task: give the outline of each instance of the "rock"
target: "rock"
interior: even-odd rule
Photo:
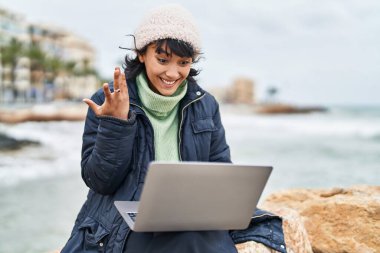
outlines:
[[[292,105],[284,104],[263,104],[255,107],[254,110],[256,113],[263,114],[298,114],[302,113],[302,114],[306,113],[321,112],[326,112],[328,108],[322,107],[301,107]]]
[[[10,137],[2,133],[0,133],[0,151],[12,150],[16,150],[20,149],[25,146],[34,145],[40,145],[40,143],[36,141],[27,140],[21,139],[21,140]]]
[[[257,243],[253,241],[248,241],[248,242],[237,244],[235,245],[237,250],[238,250],[238,253],[277,253],[278,251],[273,250],[270,248],[260,243]]]
[[[283,207],[290,208],[296,210],[301,216],[304,222],[314,253],[352,253],[356,252],[365,253],[380,253],[380,186],[355,186],[350,188],[336,188],[325,190],[308,190],[304,189],[296,190],[289,190],[272,194],[264,201],[263,208],[269,210],[273,210]]]

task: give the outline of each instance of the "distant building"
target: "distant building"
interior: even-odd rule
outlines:
[[[225,97],[225,101],[228,103],[243,104],[251,104],[255,103],[254,96],[254,83],[252,79],[246,78],[241,77],[236,79],[235,79],[231,87],[229,87]]]
[[[65,62],[69,62],[73,63],[73,70],[76,72],[84,72],[85,69],[94,69],[96,51],[87,41],[57,26],[45,24],[34,24],[30,26],[31,36],[31,41],[39,44],[44,51],[51,57],[55,57]],[[53,81],[56,91],[56,96],[62,98],[71,98],[73,99],[86,97],[91,95],[99,86],[98,80],[95,76],[91,74],[83,76],[69,76],[63,71],[56,76]]]
[[[64,37],[62,41],[63,54],[62,56],[64,60],[69,61],[73,61],[78,63],[87,64],[87,65],[92,67],[94,66],[95,58],[95,51],[93,47],[85,40],[71,34],[66,34],[68,35]],[[84,68],[86,66],[80,66]]]
[[[19,41],[24,43],[28,43],[30,40],[28,34],[28,24],[25,19],[23,15],[18,14],[14,13],[2,8],[0,8],[0,46],[4,45],[10,42],[12,38],[16,38]]]
[[[12,12],[0,7],[0,47],[6,46],[14,39],[21,43],[26,47],[34,44],[38,45],[46,56],[51,58],[55,58],[67,64],[71,64],[72,69],[68,71],[66,66],[62,66],[53,73],[43,69],[34,67],[33,61],[25,56],[20,57],[15,59],[13,65],[2,66],[0,60],[0,101],[12,101],[20,95],[24,97],[32,96],[33,97],[44,96],[47,89],[50,97],[54,97],[55,89],[68,98],[80,98],[84,96],[88,96],[98,88],[98,80],[93,71],[95,62],[96,51],[87,41],[59,27],[49,24],[31,24],[26,21],[24,16]]]
[[[38,43],[41,47],[49,56],[53,57],[57,57],[64,61],[68,62],[72,61],[78,64],[86,64],[90,67],[94,67],[95,57],[96,52],[94,48],[85,40],[67,31],[60,27],[55,26],[50,24],[31,24],[29,27],[30,36],[33,43]]]
[[[31,75],[30,68],[30,59],[26,57],[22,57],[17,61],[17,65],[14,71],[15,71],[15,77],[14,84],[17,94],[18,97],[24,102],[28,101],[27,100],[28,95],[28,91],[30,87],[30,73]]]
[[[27,44],[29,41],[29,37],[27,32],[28,24],[25,20],[24,16],[19,14],[14,13],[0,7],[0,48],[10,43],[13,38],[23,43]],[[11,100],[12,97],[14,97],[17,90],[15,90],[14,84],[12,81],[13,70],[11,66],[2,66],[2,56],[0,51],[0,102],[5,101]]]
[[[215,86],[208,89],[208,90],[218,101],[222,103],[241,104],[256,104],[255,95],[255,89],[254,82],[252,79],[241,77],[238,78],[236,78],[230,86],[224,87],[220,86],[216,87]]]

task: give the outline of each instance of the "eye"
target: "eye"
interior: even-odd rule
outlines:
[[[183,61],[181,61],[178,63],[182,66],[186,66],[190,64],[191,62],[187,60]]]
[[[157,58],[158,62],[161,63],[167,63],[168,60],[163,58]]]

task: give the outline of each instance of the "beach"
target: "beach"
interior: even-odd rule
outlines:
[[[226,129],[226,136],[231,149],[232,158],[235,163],[263,165],[272,165],[274,169],[262,197],[283,189],[344,187],[361,184],[368,185],[380,185],[380,179],[380,107],[331,107],[327,113],[320,113],[289,115],[255,115],[248,110],[242,111],[222,105],[221,110],[223,123]],[[62,247],[68,239],[77,214],[86,197],[88,189],[81,179],[80,170],[80,160],[81,138],[84,121],[53,121],[51,122],[28,122],[17,124],[0,124],[0,132],[10,137],[38,142],[38,145],[28,145],[18,150],[0,151],[0,224],[0,252],[48,252]]]

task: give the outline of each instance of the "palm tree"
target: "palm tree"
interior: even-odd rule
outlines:
[[[46,55],[45,52],[43,52],[38,44],[39,43],[32,42],[26,52],[26,56],[30,58],[31,62],[31,71],[38,70],[43,70],[45,66]]]
[[[23,44],[15,39],[16,38],[12,38],[9,43],[9,44],[5,45],[0,48],[2,57],[1,59],[3,67],[4,66],[9,66],[11,69],[11,82],[13,86],[14,84],[15,76],[14,71],[16,67],[19,57],[23,56],[24,50]]]

